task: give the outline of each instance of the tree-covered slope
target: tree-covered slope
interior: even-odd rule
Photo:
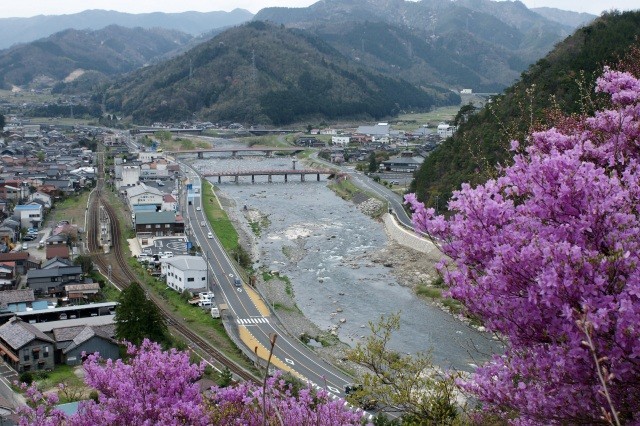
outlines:
[[[454,2],[435,0],[409,1],[397,0],[325,0],[304,8],[264,8],[253,19],[280,23],[288,27],[303,28],[318,35],[346,56],[359,62],[402,77],[416,84],[443,84],[457,88],[471,88],[478,92],[498,92],[511,84],[527,66],[550,51],[553,45],[572,32],[573,28],[550,20],[528,9],[520,2],[511,2],[483,0],[461,0]]]
[[[493,102],[461,124],[456,134],[440,146],[426,159],[417,173],[410,190],[417,193],[419,199],[434,207],[438,198],[441,209],[454,190],[464,182],[475,184],[483,182],[494,173],[496,164],[506,164],[512,156],[508,149],[511,138],[522,142],[530,129],[549,123],[549,113],[555,107],[566,113],[580,113],[583,108],[590,108],[583,101],[585,94],[593,93],[594,81],[601,73],[604,65],[614,63],[636,42],[636,37],[640,36],[640,12],[616,13],[604,14],[590,25],[580,29],[557,46],[554,50],[523,73],[519,82],[507,89],[503,95],[494,98]]]
[[[195,116],[202,120],[270,124],[279,125],[303,120],[310,117],[322,117],[332,119],[347,117],[380,118],[408,108],[426,109],[438,104],[450,104],[459,101],[458,96],[447,89],[419,88],[405,81],[355,67],[337,51],[316,37],[304,32],[256,21],[227,31],[196,47],[185,54],[161,64],[137,71],[108,90],[105,97],[108,109],[132,116],[135,122],[144,123],[190,119]]]
[[[33,42],[16,46],[0,52],[0,85],[5,88],[13,86],[26,86],[34,84],[53,84],[69,77],[71,73],[77,70],[98,72],[104,75],[113,75],[133,70],[151,61],[157,57],[175,49],[191,39],[189,35],[172,30],[156,29],[147,30],[140,28],[131,29],[117,26],[110,26],[98,31],[80,30],[67,30]]]

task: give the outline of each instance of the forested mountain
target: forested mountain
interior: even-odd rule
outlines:
[[[457,133],[439,147],[426,159],[417,173],[409,191],[417,193],[419,199],[433,206],[437,197],[441,201],[450,198],[452,190],[458,189],[463,182],[480,183],[491,177],[497,164],[506,164],[513,155],[508,150],[510,140],[516,139],[522,142],[529,130],[549,123],[554,107],[565,113],[588,112],[592,106],[585,99],[585,94],[593,93],[595,80],[602,72],[604,65],[616,63],[637,40],[640,35],[640,12],[606,13],[588,26],[582,28],[561,43],[545,57],[529,67],[518,82],[506,90],[503,95],[495,97],[493,102],[476,114],[459,114],[460,125]]]
[[[408,1],[402,0],[325,0],[304,8],[267,8],[260,11],[253,19],[280,23],[290,27],[303,28],[316,34],[346,56],[384,72],[390,72],[417,84],[443,84],[457,88],[471,88],[478,92],[497,92],[511,84],[528,65],[546,54],[554,45],[572,32],[574,27],[550,20],[528,9],[520,2],[480,0],[459,0],[454,2],[437,0]]]
[[[533,11],[552,21],[577,28],[587,24],[594,20],[597,16],[587,13],[580,13],[547,7],[539,7],[530,9]]]
[[[146,28],[162,28],[180,31],[194,36],[217,29],[233,26],[250,20],[253,16],[249,11],[242,9],[236,9],[230,12],[219,11],[204,13],[199,12],[165,13],[157,12],[153,13],[133,14],[102,10],[87,10],[79,13],[64,15],[43,15],[27,18],[0,18],[0,48],[6,48],[18,43],[23,43],[33,41],[67,29],[90,30],[98,30],[111,25],[117,25],[129,28],[141,27]]]
[[[88,71],[93,78],[100,80],[100,76],[108,76],[130,71],[138,68],[166,53],[176,49],[190,40],[191,36],[174,30],[158,29],[126,28],[113,25],[96,31],[70,29],[27,44],[18,45],[0,52],[0,84],[4,89],[14,86],[50,86],[65,79],[72,81]]]
[[[255,21],[226,31],[180,56],[156,66],[147,67],[135,72],[104,93],[107,109],[130,116],[138,123],[181,120],[197,117],[202,120],[217,121],[225,120],[279,125],[314,117],[334,119],[347,117],[378,118],[409,108],[425,109],[435,105],[459,102],[458,95],[448,90],[432,86],[419,88],[405,81],[355,67],[337,51],[317,37],[305,32]]]

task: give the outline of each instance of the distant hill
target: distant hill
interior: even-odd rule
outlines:
[[[408,108],[427,109],[435,105],[458,103],[460,97],[449,90],[431,86],[417,87],[405,81],[355,67],[335,49],[317,37],[301,31],[256,21],[228,30],[182,55],[156,66],[146,67],[131,74],[104,93],[108,110],[129,116],[137,123],[150,123],[156,121],[178,121],[197,117],[202,120],[223,121],[280,125],[310,119],[356,117],[364,119],[380,118]]]
[[[530,10],[520,2],[480,0],[459,0],[455,1],[429,0],[416,1],[394,0],[325,0],[304,8],[264,8],[253,19],[283,24],[288,27],[305,29],[317,35],[348,57],[361,63],[404,78],[416,84],[444,84],[458,88],[471,88],[478,92],[497,92],[513,83],[527,66],[547,53],[558,42],[573,32],[574,26],[556,22]]]
[[[126,28],[113,25],[97,31],[69,29],[30,43],[18,45],[0,52],[0,84],[4,89],[14,86],[28,86],[32,87],[51,86],[64,80],[72,81],[90,70],[95,79],[98,75],[108,76],[131,71],[151,62],[156,58],[178,48],[191,40],[191,36],[174,30],[158,29]]]
[[[236,9],[230,12],[219,11],[204,13],[199,12],[130,14],[113,11],[97,10],[87,10],[79,13],[64,15],[43,15],[27,18],[0,18],[0,48],[6,48],[18,43],[23,43],[33,41],[67,29],[90,30],[97,30],[112,25],[117,25],[129,28],[141,27],[146,28],[161,28],[177,30],[194,36],[217,29],[236,25],[250,20],[253,16],[249,11],[242,9]]]
[[[567,11],[559,9],[546,7],[541,7],[537,8],[532,8],[531,10],[552,21],[569,25],[576,28],[577,28],[591,22],[598,17],[592,14]]]
[[[580,29],[560,44],[544,58],[531,65],[518,82],[507,89],[503,95],[494,98],[494,102],[476,114],[458,117],[462,123],[456,133],[428,156],[417,173],[409,191],[417,193],[419,199],[434,207],[438,198],[441,210],[454,189],[459,189],[463,182],[474,184],[482,183],[494,174],[496,164],[507,164],[513,155],[508,151],[510,139],[524,140],[531,127],[544,126],[547,122],[548,112],[555,103],[565,114],[579,113],[590,105],[583,105],[580,84],[592,92],[597,75],[601,74],[604,65],[616,63],[636,41],[640,34],[640,12],[606,13],[587,26]]]

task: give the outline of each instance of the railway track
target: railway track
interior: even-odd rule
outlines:
[[[103,189],[104,185],[102,161],[98,161],[98,172],[99,180],[88,207],[89,219],[87,234],[88,247],[93,259],[103,274],[108,274],[112,282],[122,291],[134,282],[144,287],[138,276],[132,270],[128,264],[121,245],[122,237],[118,221],[117,213],[107,200]],[[209,358],[226,367],[241,380],[259,382],[250,372],[237,365],[196,333],[191,330],[177,319],[166,309],[162,305],[153,294],[148,293],[149,300],[159,308],[168,324],[189,342],[196,347]],[[98,239],[100,205],[104,208],[110,220],[110,227],[113,257],[115,257],[115,265],[107,259],[107,256],[103,254]]]

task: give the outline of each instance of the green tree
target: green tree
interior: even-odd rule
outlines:
[[[164,130],[160,131],[158,131],[154,132],[154,136],[161,141],[166,142],[164,141],[169,141],[172,139],[172,135],[170,131]]]
[[[374,172],[378,171],[379,164],[377,160],[375,152],[371,152],[369,156],[369,164],[368,171],[373,173]]]
[[[89,274],[93,269],[93,262],[90,256],[80,255],[75,258],[74,263],[76,265],[77,265],[81,266],[82,272],[85,274]]]
[[[375,404],[380,411],[399,412],[404,413],[403,418],[409,424],[442,425],[457,424],[459,420],[459,408],[456,403],[456,389],[455,380],[459,375],[441,373],[433,364],[429,354],[420,353],[413,357],[390,350],[387,346],[393,332],[399,329],[400,321],[400,314],[393,314],[387,317],[382,316],[377,324],[369,323],[371,335],[347,354],[348,359],[364,367],[369,371],[362,376],[362,387],[358,386],[347,398],[353,404],[362,406]]]
[[[120,339],[126,340],[138,346],[145,337],[153,341],[160,343],[164,343],[168,341],[168,333],[167,326],[158,308],[152,301],[147,298],[143,289],[138,283],[131,283],[131,285],[122,291],[119,300],[119,304],[116,309],[115,321],[116,325],[116,336]]]

